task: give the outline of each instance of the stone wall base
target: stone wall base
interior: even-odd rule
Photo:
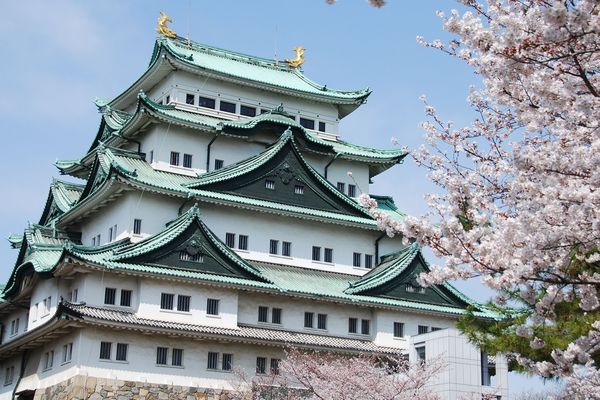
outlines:
[[[55,385],[42,389],[36,390],[34,400],[101,400],[105,399],[124,400],[224,400],[228,398],[227,391],[183,386],[175,386],[149,383],[87,377],[79,375]]]

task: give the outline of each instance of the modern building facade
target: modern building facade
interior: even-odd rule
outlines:
[[[8,239],[19,255],[2,293],[0,361],[2,368],[0,398],[163,398],[167,396],[205,398],[232,388],[235,367],[257,374],[275,373],[286,346],[350,353],[407,354],[411,359],[446,358],[449,368],[434,385],[444,398],[454,399],[466,394],[493,393],[507,399],[506,362],[475,349],[452,327],[470,305],[481,319],[495,317],[448,284],[421,288],[416,276],[429,268],[417,244],[405,245],[381,232],[373,218],[356,202],[360,193],[368,193],[372,178],[401,162],[407,153],[402,150],[380,150],[351,144],[341,139],[340,121],[365,102],[370,90],[338,91],[311,81],[302,73],[303,50],[297,49],[296,60],[269,60],[199,44],[163,31],[155,44],[149,67],[131,86],[111,100],[97,100],[101,122],[88,152],[79,158],[55,163],[60,172],[69,179],[53,179],[40,221]],[[391,218],[404,218],[390,197],[370,194]]]

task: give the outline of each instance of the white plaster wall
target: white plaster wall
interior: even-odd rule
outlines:
[[[45,323],[54,315],[59,300],[61,296],[65,297],[65,289],[69,282],[64,281],[54,278],[51,279],[39,280],[32,292],[30,303],[29,318],[29,330]],[[51,296],[51,307],[49,311],[50,312],[43,316],[43,300],[49,296]],[[37,306],[37,313],[33,309]]]
[[[358,229],[351,229],[339,225],[300,220],[296,218],[285,217],[274,214],[257,213],[249,211],[214,205],[202,205],[202,213],[204,222],[223,242],[227,232],[249,235],[248,243],[249,251],[237,251],[243,258],[260,261],[292,265],[315,269],[362,275],[369,270],[352,267],[354,251],[363,254],[375,254],[375,239],[380,235],[379,231]],[[275,256],[269,254],[270,239],[279,240],[280,254],[283,240],[292,242],[292,257]],[[333,248],[333,263],[328,263],[312,261],[312,246],[321,246],[321,260],[323,260],[324,248]]]
[[[164,281],[144,280],[140,288],[138,316],[145,318],[164,320],[168,321],[231,328],[237,328],[238,294],[236,290],[214,288],[204,285],[183,284]],[[174,304],[176,308],[178,294],[191,296],[190,312],[183,312],[160,309],[161,292],[175,294]],[[219,316],[206,315],[207,298],[219,299]]]
[[[0,321],[2,325],[2,332],[1,343],[5,343],[13,340],[22,335],[29,329],[28,326],[29,322],[28,317],[28,310],[18,309],[2,317]],[[18,317],[19,323],[18,329],[15,334],[11,334],[11,329],[12,321],[15,321]],[[1,378],[0,383],[2,383]]]
[[[17,382],[18,377],[21,364],[21,356],[15,356],[5,360],[0,364],[0,399],[12,399],[12,393]],[[9,384],[5,384],[6,369],[12,367],[10,366],[14,367],[14,376],[12,382]]]
[[[327,334],[337,336],[344,336],[357,339],[370,340],[375,336],[374,311],[370,308],[344,304],[326,303],[316,300],[293,298],[281,296],[241,292],[239,302],[239,323],[272,328],[304,332],[308,333]],[[271,318],[272,307],[282,308],[282,324],[275,324],[258,322],[258,306],[269,306],[269,322]],[[348,329],[348,321],[350,317],[358,318],[358,329],[360,333],[360,319],[366,319],[371,321],[371,334],[367,335],[358,334],[349,334]],[[304,327],[304,312],[314,312],[314,329]],[[327,314],[327,330],[317,329],[317,313]]]
[[[217,101],[215,110],[197,107],[201,112],[228,119],[241,119],[246,117],[239,115],[239,103],[257,108],[257,113],[260,113],[260,109],[272,109],[283,103],[285,111],[296,116],[297,122],[300,116],[326,122],[326,132],[332,134],[338,134],[338,112],[337,107],[331,104],[275,93],[205,77],[198,76],[184,71],[176,71],[164,79],[147,93],[155,102],[160,102],[169,93],[172,102],[185,104],[186,92],[216,99]],[[237,114],[233,114],[219,111],[219,99],[237,104]],[[315,128],[319,127],[317,122]]]
[[[101,233],[101,243],[105,244],[108,239],[108,229],[117,223],[117,240],[130,236],[135,241],[164,230],[166,223],[176,218],[179,206],[183,203],[183,200],[161,195],[141,192],[128,192],[116,200],[110,203],[99,212],[92,214],[81,226],[83,245],[91,245],[94,236]],[[133,220],[142,218],[141,235],[133,235]]]
[[[408,341],[410,337],[414,338],[418,333],[418,326],[422,325],[430,327],[445,328],[454,328],[456,320],[444,317],[425,314],[411,313],[407,311],[377,310],[375,314],[376,334],[374,342],[381,346],[386,346],[408,348]],[[394,322],[404,323],[404,338],[395,338],[393,334]]]
[[[91,272],[82,276],[78,300],[92,306],[106,307],[133,312],[137,311],[140,300],[140,280],[137,278],[111,272]],[[120,296],[123,289],[128,290],[132,290],[131,303],[131,307],[124,307],[120,306]],[[115,288],[117,291],[115,301],[115,305],[105,305],[105,288]]]
[[[436,358],[442,359],[447,365],[446,369],[433,380],[429,386],[433,391],[443,394],[444,398],[450,400],[457,400],[471,396],[492,393],[496,395],[501,395],[503,399],[508,398],[506,361],[502,357],[498,357],[497,364],[496,386],[481,386],[481,363],[480,350],[468,342],[467,338],[455,329],[445,329],[443,330],[415,336],[410,338],[409,347],[409,356],[412,361],[417,360],[417,354],[414,347],[425,346],[426,352],[426,360],[432,360]]]

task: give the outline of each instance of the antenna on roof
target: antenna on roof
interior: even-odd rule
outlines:
[[[278,44],[278,27],[279,26],[275,25],[275,29],[274,46],[274,52],[275,66],[278,70],[279,66],[279,61],[277,56]]]
[[[188,0],[188,10],[186,18],[187,30],[187,31],[186,35],[188,48],[192,48],[191,44],[190,33],[190,25],[191,5],[191,0]]]

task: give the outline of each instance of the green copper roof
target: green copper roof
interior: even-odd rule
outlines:
[[[24,237],[22,236],[24,235],[12,234],[7,238],[7,239],[11,245],[12,248],[20,248],[21,245]]]
[[[370,94],[369,88],[351,91],[344,91],[332,89],[309,80],[299,68],[291,68],[283,61],[270,60],[205,45],[179,38],[173,39],[161,38],[157,40],[150,65],[154,63],[159,55],[162,48],[174,56],[180,61],[190,66],[197,68],[207,74],[215,74],[221,76],[241,79],[245,81],[254,82],[268,87],[285,89],[301,94],[309,94],[335,101],[345,100],[355,102],[361,101]]]

